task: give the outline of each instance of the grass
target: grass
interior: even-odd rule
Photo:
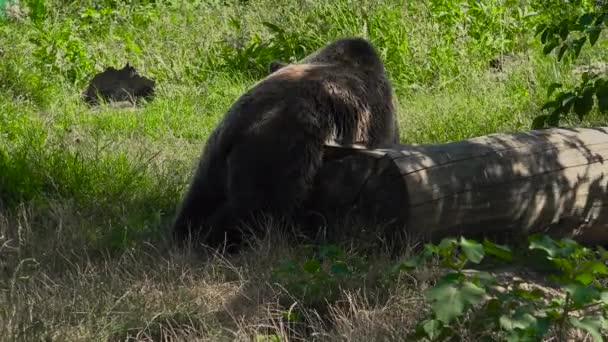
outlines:
[[[387,281],[393,261],[383,251],[365,252],[360,241],[346,241],[340,246],[349,265],[365,265],[360,272],[341,278],[331,297],[325,297],[325,282],[318,294],[302,293],[288,287],[289,279],[277,278],[273,271],[288,259],[303,262],[309,257],[307,247],[288,245],[280,235],[256,241],[241,254],[227,259],[217,254],[207,258],[174,249],[166,243],[166,232],[205,140],[231,103],[265,73],[266,64],[273,59],[297,59],[339,36],[356,35],[369,37],[381,52],[399,101],[399,118],[403,143],[448,142],[496,132],[527,130],[544,101],[547,87],[553,81],[574,82],[572,63],[556,64],[554,56],[544,56],[532,34],[533,20],[525,1],[494,0],[465,11],[453,1],[334,1],[168,1],[146,2],[29,0],[10,8],[0,26],[0,332],[0,340],[59,341],[140,339],[145,340],[271,340],[275,335],[284,340],[401,340],[428,309],[421,294],[438,274],[438,270],[403,273]],[[108,65],[122,67],[126,61],[157,82],[157,98],[140,108],[128,110],[107,106],[91,110],[78,98],[91,76]],[[583,49],[581,63],[599,62],[607,55],[606,42],[601,39],[596,49]],[[515,53],[517,57],[499,73],[487,67],[490,60],[501,53]],[[462,340],[476,340],[476,333],[463,325],[460,330]],[[604,125],[606,119],[596,114],[587,122],[569,124]]]

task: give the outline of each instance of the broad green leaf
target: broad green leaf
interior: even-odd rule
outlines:
[[[512,260],[512,253],[509,247],[505,246],[498,245],[486,239],[484,239],[483,244],[484,250],[486,254],[492,255],[499,258],[503,260],[509,261]]]
[[[530,291],[522,289],[523,288],[518,288],[515,292],[519,297],[532,300],[537,300],[543,298],[545,294],[544,294],[542,290],[538,289],[534,289]]]
[[[535,36],[537,36],[547,28],[547,25],[543,23],[542,23],[538,25],[535,32]]]
[[[594,46],[598,39],[600,35],[601,31],[601,27],[597,26],[595,26],[590,30],[588,34],[589,36],[589,42],[591,46]]]
[[[604,275],[608,274],[608,268],[605,264],[604,262],[597,260],[592,260],[590,261],[586,261],[579,266],[578,268],[578,272],[589,272],[595,275],[595,274],[599,274]]]
[[[551,97],[551,96],[555,90],[562,87],[563,85],[562,83],[554,82],[549,85],[547,93],[547,97]]]
[[[469,240],[461,237],[459,243],[468,260],[476,264],[480,263],[483,259],[485,254],[483,246],[479,243],[473,240]]]
[[[602,333],[601,335],[602,321],[595,317],[584,317],[581,321],[577,318],[570,316],[568,319],[571,325],[587,332],[593,337],[594,341],[599,342],[603,342]]]
[[[573,284],[565,285],[565,289],[568,293],[575,308],[579,308],[588,304],[592,303],[600,298],[600,294],[599,291],[592,287],[587,285],[586,286]]]
[[[311,274],[317,273],[320,270],[321,266],[320,262],[316,260],[309,260],[303,265],[303,269],[307,272]]]
[[[592,273],[586,272],[587,273],[582,273],[576,276],[575,279],[575,280],[584,285],[587,285],[591,283],[595,278],[595,277]]]
[[[529,313],[522,310],[516,313],[512,316],[502,315],[499,319],[500,326],[507,331],[511,331],[516,329],[529,330],[535,329],[537,322],[536,318]]]
[[[586,26],[591,24],[592,23],[594,18],[592,13],[584,13],[579,19],[579,23]]]
[[[608,291],[602,291],[600,294],[600,301],[606,305],[608,305]]]
[[[457,266],[453,265],[453,262],[451,257],[457,245],[457,240],[449,238],[451,239],[446,238],[441,241],[437,246],[437,255],[441,257],[443,262],[447,263],[449,267],[453,268]]]
[[[452,250],[457,243],[455,239],[449,238],[443,238],[438,245],[439,249],[442,250],[448,250],[452,251]]]
[[[480,271],[478,273],[476,270],[472,276],[472,280],[475,284],[485,288],[496,285],[498,282],[496,278],[496,277],[489,273],[488,272]]]
[[[545,251],[549,257],[553,257],[558,255],[558,249],[559,249],[556,245],[554,240],[547,236],[543,234],[535,234],[529,237],[529,242],[530,240],[529,249],[533,250],[537,249]]]
[[[427,293],[427,298],[432,302],[431,306],[436,318],[445,323],[449,323],[454,319],[462,315],[469,306],[476,304],[482,301],[485,294],[485,290],[470,282],[456,283],[445,282],[430,289]]]
[[[551,27],[547,27],[543,32],[541,36],[541,43],[544,44],[546,43],[548,38],[549,38],[549,35],[552,35],[554,29]]]
[[[564,93],[561,100],[562,104],[563,107],[567,107],[572,105],[576,98],[577,97],[575,93],[571,92],[566,92],[568,93]]]
[[[585,36],[582,37],[574,41],[573,46],[574,44],[575,57],[578,58],[580,54],[582,47],[586,41],[587,37]]]
[[[561,247],[560,248],[560,255],[564,257],[573,258],[579,257],[579,253],[585,250],[584,247],[574,240],[567,238],[563,238],[558,242]]]
[[[440,320],[431,319],[425,321],[421,323],[421,326],[425,334],[429,339],[433,340],[440,336],[442,332],[443,324]]]

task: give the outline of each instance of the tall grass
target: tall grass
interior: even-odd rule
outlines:
[[[279,236],[260,241],[241,255],[227,260],[217,256],[209,260],[170,250],[163,238],[207,136],[232,102],[266,73],[267,63],[275,59],[293,62],[336,38],[349,35],[368,37],[381,53],[399,101],[399,118],[403,143],[446,142],[490,133],[528,129],[545,96],[547,85],[556,80],[569,83],[574,66],[541,54],[534,39],[532,7],[524,0],[463,1],[431,0],[416,2],[402,0],[274,1],[92,1],[29,0],[18,2],[0,21],[0,322],[1,340],[77,340],[124,339],[127,335],[160,339],[243,339],[269,332],[288,338],[367,340],[375,338],[399,339],[410,331],[425,306],[419,294],[433,274],[408,274],[385,284],[381,275],[364,272],[330,302],[308,307],[294,306],[301,320],[289,321],[289,308],[299,301],[280,283],[274,283],[271,270],[288,258],[305,259],[304,247],[287,246]],[[78,97],[93,74],[109,66],[122,67],[127,61],[143,74],[157,80],[157,97],[143,107],[125,110],[110,106],[90,109]],[[386,254],[360,254],[356,243],[343,249],[381,273],[391,268]],[[598,49],[582,52],[585,64],[601,60],[607,53],[602,40]],[[490,60],[505,53],[511,57],[500,72],[489,67]],[[475,333],[463,327],[462,338],[475,340]],[[603,124],[605,119],[596,115],[588,124]]]

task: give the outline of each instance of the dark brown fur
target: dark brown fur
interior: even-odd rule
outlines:
[[[308,196],[314,177],[322,162],[323,146],[326,142],[355,143],[376,147],[393,144],[398,141],[391,86],[385,75],[384,66],[371,44],[361,38],[348,38],[333,42],[296,64],[284,65],[254,86],[236,101],[208,139],[196,173],[173,226],[173,235],[179,242],[191,235],[199,235],[200,227],[205,225],[203,242],[215,248],[225,242],[239,244],[242,234],[236,229],[239,222],[259,213],[288,217],[296,212]]]
[[[102,72],[94,76],[89,85],[83,94],[84,100],[90,105],[98,105],[100,97],[105,101],[113,101],[117,102],[124,101],[136,102],[139,98],[151,99],[154,95],[155,81],[139,75],[133,66],[128,63],[121,69],[116,69],[112,67],[108,67]]]

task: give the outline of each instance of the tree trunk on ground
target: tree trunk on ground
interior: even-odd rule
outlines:
[[[369,150],[353,147],[327,146],[324,166],[318,176],[309,206],[330,218],[342,215],[355,216],[367,223],[389,223],[392,230],[404,231],[408,234],[437,238],[458,234],[471,235],[511,232],[517,234],[544,231],[557,236],[568,236],[584,243],[602,244],[608,242],[608,181],[604,159],[608,157],[608,128],[551,129],[509,134],[496,134],[445,144],[415,145],[399,145],[386,149]]]

